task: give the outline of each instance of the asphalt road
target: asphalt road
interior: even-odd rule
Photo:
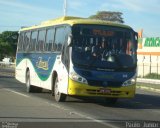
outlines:
[[[110,127],[114,128],[123,127],[128,128],[149,126],[160,127],[160,93],[153,92],[141,90],[137,90],[136,95],[134,99],[121,99],[114,105],[110,105],[105,102],[103,98],[79,98],[67,97],[67,101],[62,103],[57,103],[51,95],[49,91],[45,90],[41,93],[31,93],[29,94],[25,92],[26,89],[24,84],[22,84],[16,80],[12,77],[6,77],[0,76],[0,127],[4,128],[8,126],[15,128],[44,128],[42,127],[50,128],[52,127],[61,128],[106,128]]]
[[[0,76],[15,76],[15,69],[13,68],[6,68],[5,66],[5,68],[0,65]]]

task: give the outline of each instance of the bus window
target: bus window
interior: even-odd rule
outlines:
[[[35,51],[35,44],[37,43],[37,39],[38,31],[33,31],[31,35],[31,42],[30,49],[31,51]]]
[[[47,31],[46,38],[45,51],[51,51],[52,49],[52,44],[54,40],[54,36],[55,30],[53,27],[52,29],[48,29]]]
[[[36,50],[39,51],[44,51],[44,46],[45,38],[46,30],[40,30],[38,36],[38,41],[36,46]]]
[[[26,32],[24,38],[23,50],[27,52],[29,51],[30,40],[30,36],[31,32]]]
[[[65,41],[65,36],[64,31],[65,33],[65,28],[63,27],[58,27],[60,28],[56,28],[55,41],[53,45],[53,50],[56,51],[61,51],[62,49],[62,47]]]
[[[23,45],[24,33],[20,33],[18,45],[18,50],[19,52],[23,50]]]

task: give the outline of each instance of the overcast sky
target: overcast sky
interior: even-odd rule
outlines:
[[[85,17],[89,17],[89,16],[94,14],[98,11],[103,11],[101,10],[110,11],[119,11],[123,13],[123,17],[125,22],[125,24],[130,25],[135,31],[139,31],[142,27],[144,31],[144,36],[151,37],[160,37],[160,0],[67,0],[68,4],[67,15],[72,16]],[[0,0],[0,32],[8,30],[19,30],[21,26],[29,26],[34,25],[46,20],[52,19],[63,16],[64,12],[63,10],[63,6],[64,0]]]

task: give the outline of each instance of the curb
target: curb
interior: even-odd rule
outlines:
[[[160,80],[152,79],[138,78],[137,77],[137,82],[149,84],[155,84],[160,86]]]
[[[136,86],[137,89],[147,90],[150,91],[160,93],[160,89],[156,89],[151,87],[140,86]]]
[[[136,86],[136,88],[150,91],[160,93],[160,88],[159,90],[160,87],[160,80],[150,79],[141,78],[137,78],[137,82],[139,83],[148,84],[153,84],[157,86],[159,86],[158,89],[153,87],[148,87],[144,85],[138,86]]]

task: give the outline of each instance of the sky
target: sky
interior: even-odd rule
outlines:
[[[129,25],[130,26],[136,31],[143,29],[143,36],[146,37],[160,37],[160,0],[67,0],[67,15],[70,16],[75,16],[82,17],[86,18],[92,15],[96,14],[97,11],[118,11],[123,13],[122,17],[124,18],[125,24]],[[34,25],[39,24],[43,21],[60,17],[64,15],[64,0],[0,0],[0,32],[7,31],[17,31],[23,26],[30,26]]]

